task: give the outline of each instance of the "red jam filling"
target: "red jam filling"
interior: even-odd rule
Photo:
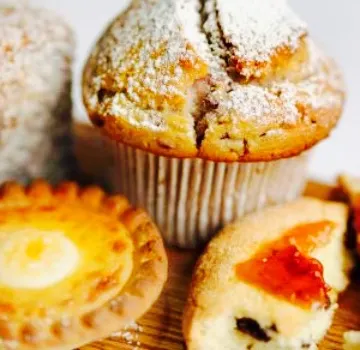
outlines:
[[[259,287],[277,297],[285,300],[304,308],[309,309],[315,304],[319,304],[324,307],[329,306],[330,301],[328,295],[329,288],[324,280],[323,273],[323,267],[321,263],[308,255],[315,249],[324,246],[329,242],[334,223],[327,221],[300,225],[288,231],[284,237],[262,248],[254,257],[247,261],[240,263],[236,266],[236,274],[238,278],[245,282]]]

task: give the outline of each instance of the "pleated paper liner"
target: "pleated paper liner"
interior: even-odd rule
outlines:
[[[165,240],[168,245],[183,248],[190,248],[198,246],[208,241],[219,228],[245,214],[267,206],[286,202],[294,199],[300,195],[305,187],[308,155],[304,154],[296,157],[277,161],[254,163],[223,163],[194,159],[181,159],[162,157],[114,142],[115,164],[112,177],[116,190],[128,196],[132,203],[145,209],[151,214],[163,234]]]

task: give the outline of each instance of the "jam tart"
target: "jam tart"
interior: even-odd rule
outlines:
[[[327,202],[309,198],[302,198],[292,203],[272,208],[249,216],[225,228],[209,245],[196,266],[184,316],[183,329],[187,345],[189,350],[246,349],[288,349],[315,348],[330,326],[337,301],[338,294],[346,288],[349,282],[347,274],[353,265],[344,244],[348,212],[347,208],[344,204]]]
[[[131,207],[127,199],[121,196],[108,196],[98,187],[79,188],[76,183],[66,182],[54,188],[44,181],[37,181],[25,188],[15,183],[7,183],[1,187],[0,209],[0,345],[7,349],[72,349],[87,343],[107,336],[142,316],[156,300],[160,293],[167,277],[167,258],[159,232],[145,212]]]

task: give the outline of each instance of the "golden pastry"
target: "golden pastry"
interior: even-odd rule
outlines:
[[[301,194],[306,181],[307,157],[299,155],[329,135],[341,115],[344,101],[343,80],[337,65],[319,49],[309,36],[306,24],[291,10],[285,0],[166,0],[148,1],[134,0],[126,11],[116,18],[99,40],[84,69],[83,84],[83,97],[90,119],[112,141],[115,159],[114,186],[152,214],[169,244],[185,247],[198,245],[207,241],[218,228],[249,212],[295,199]]]
[[[348,213],[346,205],[327,202],[309,198],[304,198],[295,202],[253,214],[227,227],[211,242],[198,263],[194,274],[183,322],[184,335],[189,350],[235,350],[284,349],[288,350],[309,348],[313,349],[329,328],[335,308],[338,293],[344,290],[349,283],[348,274],[352,264],[344,244]]]
[[[79,188],[75,183],[63,183],[53,189],[45,182],[39,181],[26,188],[11,182],[1,188],[0,211],[0,343],[7,349],[71,349],[100,338],[104,338],[145,313],[161,293],[167,274],[167,258],[158,231],[145,212],[132,208],[123,196],[106,196],[98,187]]]

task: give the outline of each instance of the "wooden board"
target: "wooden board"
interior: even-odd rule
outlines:
[[[186,251],[168,250],[169,262],[169,278],[161,297],[149,312],[138,322],[140,329],[133,329],[125,330],[115,337],[83,347],[81,350],[106,350],[121,349],[128,350],[132,349],[143,350],[180,350],[185,348],[182,337],[181,328],[182,313],[193,268],[199,253],[195,251]],[[320,345],[320,350],[338,350],[342,349],[344,330],[360,330],[360,279],[354,279],[352,286],[340,297],[339,308],[336,314],[333,325],[325,339]],[[332,188],[316,183],[310,183],[306,194],[322,198],[334,198],[334,192]],[[84,128],[80,128],[82,137],[88,133]],[[94,141],[86,137],[87,141],[94,147]],[[86,173],[91,174],[91,169],[83,169]],[[82,155],[82,162],[89,164],[93,162],[86,162]],[[78,153],[81,149],[81,143],[78,143]],[[99,156],[99,161],[104,162],[104,158]],[[91,151],[93,155],[99,153]],[[89,146],[86,144],[87,151]]]
[[[181,318],[193,266],[197,256],[196,252],[184,252],[169,249],[170,277],[163,293],[158,301],[150,311],[137,323],[141,326],[141,330],[125,332],[123,337],[116,337],[84,347],[82,350],[97,350],[101,349],[105,350],[122,349],[155,350],[159,349],[164,350],[181,350],[185,348],[183,342],[181,330]],[[340,299],[340,306],[336,314],[333,325],[327,336],[319,348],[323,350],[337,350],[342,349],[342,344],[343,332],[347,330],[360,329],[360,280],[353,283],[349,289],[344,293]]]

